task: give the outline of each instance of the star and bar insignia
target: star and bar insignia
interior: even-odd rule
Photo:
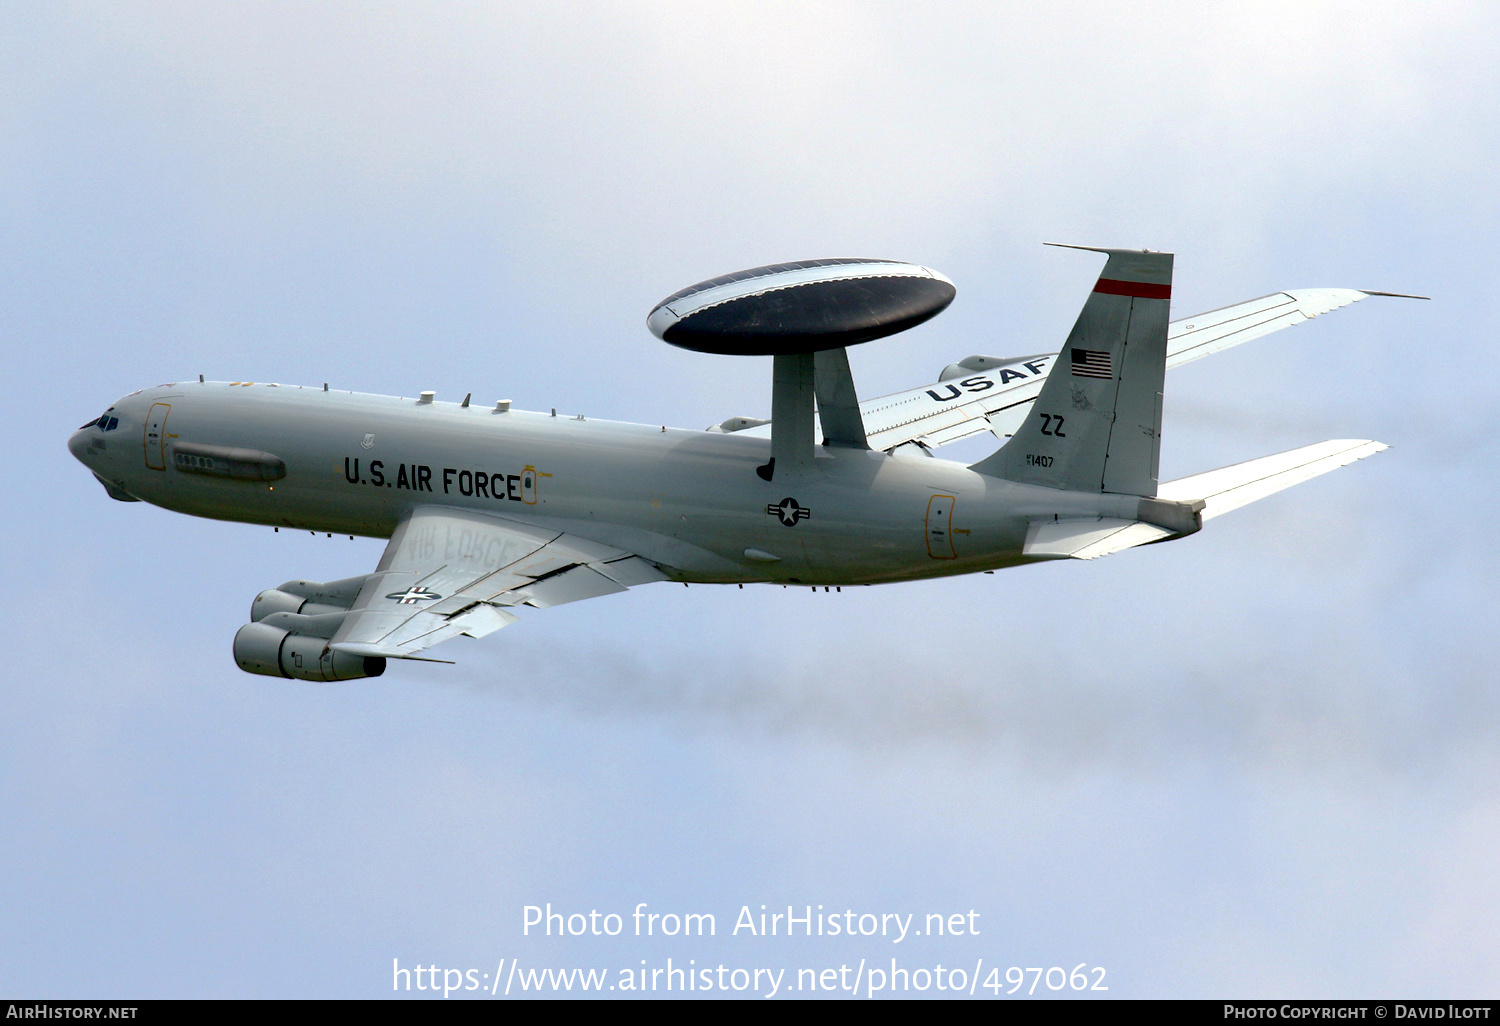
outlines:
[[[441,595],[423,586],[413,586],[403,591],[389,594],[385,597],[396,601],[401,604],[416,604],[421,602],[441,599]]]
[[[794,527],[800,520],[810,518],[811,514],[809,509],[800,505],[795,498],[785,497],[780,503],[767,505],[766,514],[777,516],[784,526]]]

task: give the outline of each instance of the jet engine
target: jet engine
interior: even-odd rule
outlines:
[[[261,592],[252,602],[251,621],[237,632],[232,648],[237,665],[246,672],[305,680],[329,682],[379,676],[386,669],[386,659],[334,651],[328,646],[346,612],[353,604],[367,577],[363,576],[331,582],[289,581],[277,588]]]
[[[274,613],[283,612],[304,615],[318,615],[348,610],[353,604],[368,575],[361,576],[325,583],[298,580],[286,582],[278,588],[263,591],[252,601],[251,622],[259,622]]]
[[[292,633],[269,624],[256,622],[244,625],[236,634],[233,645],[234,658],[242,670],[252,673],[313,681],[329,682],[380,676],[386,669],[386,658],[361,656],[330,650],[328,639]]]
[[[348,604],[339,605],[317,602],[309,598],[278,589],[268,589],[258,594],[252,603],[251,622],[259,622],[274,613],[283,612],[305,615],[314,615],[341,612],[349,608]]]

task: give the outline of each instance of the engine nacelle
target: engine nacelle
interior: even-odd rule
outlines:
[[[386,659],[382,657],[366,657],[331,650],[326,639],[295,634],[263,623],[255,622],[243,626],[236,634],[233,645],[234,658],[241,669],[251,673],[322,682],[348,680],[379,676],[386,670]]]
[[[304,615],[316,615],[343,611],[349,607],[316,602],[310,599],[279,589],[269,589],[258,594],[252,603],[250,618],[252,622],[259,622],[275,612],[287,612]]]

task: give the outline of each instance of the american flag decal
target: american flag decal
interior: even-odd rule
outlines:
[[[1076,348],[1071,348],[1071,368],[1073,376],[1107,379],[1113,379],[1111,354],[1106,351],[1095,351]]]

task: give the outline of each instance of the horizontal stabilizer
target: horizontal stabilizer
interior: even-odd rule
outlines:
[[[1132,547],[1173,537],[1174,532],[1152,524],[1109,518],[1090,517],[1036,522],[1030,525],[1022,555],[1038,559],[1059,558],[1092,559]]]
[[[1327,441],[1161,484],[1157,497],[1179,501],[1203,500],[1206,504],[1200,516],[1206,520],[1386,449],[1387,445],[1378,441],[1341,439]]]
[[[1388,448],[1384,443],[1367,440],[1331,440],[1161,484],[1157,501],[1188,504],[1203,521]],[[1141,545],[1181,537],[1184,532],[1157,524],[1111,517],[1074,517],[1032,522],[1028,531],[1022,555],[1035,559],[1091,559]],[[1144,509],[1137,516],[1148,515]]]

